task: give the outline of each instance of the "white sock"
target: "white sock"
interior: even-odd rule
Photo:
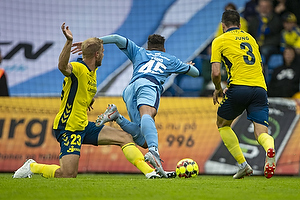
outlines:
[[[238,165],[240,169],[244,169],[248,163],[247,162],[246,160],[245,162],[244,162],[240,164],[238,164]]]
[[[155,152],[159,155],[158,148],[154,146],[149,147],[149,150],[151,150]]]

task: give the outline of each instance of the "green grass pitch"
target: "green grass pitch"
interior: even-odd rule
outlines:
[[[182,179],[177,177],[173,179],[153,179],[149,180],[140,174],[79,174],[75,179],[47,179],[43,178],[39,175],[35,175],[30,179],[12,179],[12,174],[2,173],[0,176],[0,199],[10,199],[14,200],[21,199],[40,200],[85,199],[104,199],[108,200],[113,199],[144,200],[148,199],[157,200],[161,200],[191,199],[196,200],[200,199],[227,200],[233,200],[237,199],[244,200],[257,200],[261,199],[284,200],[291,200],[300,199],[300,177],[295,177],[275,176],[268,180],[262,176],[256,176],[246,177],[240,180],[233,180],[231,176],[216,176],[200,175],[196,178]]]

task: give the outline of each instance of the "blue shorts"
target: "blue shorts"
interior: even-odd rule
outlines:
[[[156,110],[158,110],[160,99],[161,90],[159,86],[159,85],[156,84],[145,78],[139,78],[133,82],[126,87],[123,93],[123,99],[126,105],[127,110],[131,121],[140,124],[141,118],[140,119],[139,107],[143,105],[147,105],[156,108]]]
[[[97,146],[98,144],[98,136],[101,130],[104,126],[97,127],[94,122],[89,122],[88,124],[83,131],[76,131],[74,132],[66,130],[60,129],[54,129],[55,135],[57,140],[60,144],[61,150],[59,157],[60,158],[61,158],[65,155],[73,154],[80,155],[81,145],[84,144],[89,144]]]
[[[247,112],[247,119],[260,124],[264,125],[268,127],[268,123],[269,111],[268,106],[267,91],[260,87],[256,87],[237,85],[231,85],[227,91],[221,103],[217,113],[219,116],[227,120],[234,120],[238,116],[242,114],[245,109]]]

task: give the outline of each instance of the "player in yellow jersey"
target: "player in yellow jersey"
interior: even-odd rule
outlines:
[[[61,148],[59,165],[53,165],[39,164],[31,159],[27,160],[24,165],[15,172],[12,178],[23,178],[30,177],[35,173],[42,174],[43,177],[50,178],[54,177],[59,178],[73,178],[77,176],[80,153],[82,144],[101,145],[117,145],[121,147],[126,158],[140,170],[144,173],[147,178],[153,178],[160,177],[155,170],[148,165],[144,160],[144,156],[136,146],[133,141],[132,136],[123,131],[104,125],[97,127],[94,122],[89,122],[87,116],[87,110],[91,109],[94,101],[94,96],[97,92],[96,75],[97,66],[101,66],[102,59],[104,55],[103,41],[98,38],[89,38],[82,43],[82,59],[69,63],[69,59],[70,55],[73,38],[72,34],[68,27],[63,23],[61,28],[67,40],[61,53],[59,58],[58,69],[65,75],[63,86],[60,109],[54,121],[53,129],[57,139],[60,144]],[[175,172],[169,172],[167,177],[175,177]]]
[[[212,55],[211,59],[212,69],[212,80],[215,86],[215,90],[213,94],[213,104],[220,104],[217,112],[217,124],[222,140],[229,151],[238,163],[239,169],[237,173],[232,177],[236,179],[242,178],[247,175],[251,175],[253,171],[251,167],[247,162],[241,150],[237,136],[231,128],[232,121],[241,114],[245,109],[247,112],[247,118],[253,122],[254,126],[254,133],[256,138],[260,145],[262,145],[266,152],[266,160],[264,170],[264,174],[267,178],[271,178],[274,173],[276,165],[275,158],[274,139],[268,133],[268,107],[267,90],[264,77],[262,70],[262,61],[258,45],[255,40],[251,35],[240,29],[240,16],[238,12],[233,10],[226,10],[222,16],[222,25],[224,34],[214,39],[212,46]],[[228,84],[226,89],[221,89],[221,77],[220,73],[221,61],[225,64],[228,76]],[[221,103],[218,100],[218,96],[225,94]]]

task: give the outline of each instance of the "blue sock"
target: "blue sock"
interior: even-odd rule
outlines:
[[[158,148],[158,136],[157,131],[154,120],[153,120],[151,116],[147,114],[146,114],[142,116],[141,121],[141,131],[145,138],[148,145],[149,149],[152,148],[156,148],[156,152],[158,153],[157,146]]]
[[[132,135],[134,141],[137,145],[142,146],[144,145],[145,141],[145,139],[141,132],[140,126],[137,124],[133,122],[131,122],[125,118],[121,115],[120,114],[120,118],[119,116],[116,121],[119,126],[126,132]]]

